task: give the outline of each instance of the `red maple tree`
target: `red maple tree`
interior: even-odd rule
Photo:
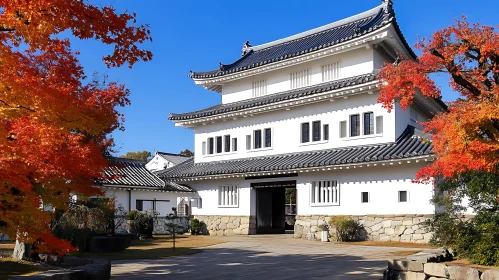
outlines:
[[[434,33],[430,39],[422,39],[414,47],[422,52],[415,60],[404,58],[398,64],[385,64],[380,73],[379,78],[382,84],[378,101],[389,109],[393,108],[394,101],[398,101],[403,110],[410,104],[417,93],[430,98],[441,98],[441,91],[430,75],[437,73],[443,73],[449,75],[449,86],[461,95],[457,100],[447,103],[449,111],[437,114],[431,121],[423,123],[426,132],[431,133],[433,151],[436,156],[435,161],[418,172],[417,178],[423,181],[438,176],[451,177],[470,170],[490,172],[498,172],[499,152],[499,34],[493,27],[469,23],[464,17],[455,24]]]
[[[116,67],[128,64],[131,68],[137,61],[149,61],[152,57],[152,52],[139,48],[139,44],[151,40],[148,25],[136,25],[135,14],[116,12],[111,6],[97,7],[84,0],[0,0],[0,209],[0,232],[27,242],[40,242],[39,246],[47,251],[67,252],[72,249],[70,244],[51,235],[49,227],[51,215],[42,209],[41,205],[50,205],[56,208],[66,208],[69,202],[69,196],[74,193],[87,196],[100,194],[99,190],[93,187],[93,178],[100,177],[107,162],[104,156],[114,144],[108,133],[122,128],[123,115],[118,112],[117,108],[129,104],[129,91],[121,84],[114,82],[104,84],[86,77],[84,71],[78,60],[78,52],[72,52],[68,33],[79,39],[93,39],[114,47],[114,51],[102,59],[108,67]]]

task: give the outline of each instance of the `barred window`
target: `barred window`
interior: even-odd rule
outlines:
[[[219,186],[218,189],[218,206],[221,207],[237,207],[238,205],[238,186]]]
[[[293,89],[302,87],[310,85],[311,79],[310,80],[309,70],[307,69],[308,70],[304,70],[296,72],[290,74],[290,88]]]
[[[311,201],[311,205],[339,205],[340,193],[340,189],[337,180],[325,180],[323,181],[316,181],[312,182],[310,195]]]

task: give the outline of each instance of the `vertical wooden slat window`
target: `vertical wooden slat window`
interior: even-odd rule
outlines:
[[[322,81],[325,82],[339,79],[341,78],[341,74],[340,71],[341,67],[340,62],[336,62],[334,63],[328,64],[321,67],[322,73]]]
[[[214,152],[214,138],[210,137],[212,138],[208,138],[208,154],[213,154]]]
[[[310,141],[309,136],[310,132],[309,130],[309,126],[310,126],[308,122],[306,123],[302,123],[301,126],[301,143],[306,143]]]
[[[361,135],[360,134],[360,117],[357,113],[356,115],[351,115],[350,118],[350,136],[352,137]]]
[[[253,138],[254,136],[254,144],[253,148],[256,149],[260,149],[262,146],[262,131],[260,130],[255,130],[254,133]]]
[[[231,139],[230,135],[225,135],[224,138],[224,152],[230,152]]]
[[[363,113],[364,117],[364,135],[369,135],[374,134],[374,116],[373,112]]]
[[[304,70],[296,72],[290,74],[290,88],[293,89],[310,85],[310,80],[309,70],[307,69],[308,70]]]
[[[219,186],[218,189],[218,203],[219,207],[237,207],[238,205],[238,186]]]
[[[258,97],[262,96],[267,95],[267,81],[265,80],[261,80],[263,81],[257,81],[252,83],[252,97]]]
[[[323,127],[323,140],[327,141],[328,139],[329,141],[329,126],[328,124],[324,124]]]
[[[341,121],[339,127],[340,125],[340,138],[344,138],[347,137],[347,122],[345,121]]]
[[[312,206],[317,205],[339,205],[339,187],[337,181],[333,180],[326,180],[322,181],[316,181],[312,182],[311,187],[311,193],[310,200]]]
[[[232,138],[232,151],[235,151],[233,152],[237,151],[237,138]]]
[[[216,137],[216,153],[222,153],[222,138],[223,137],[220,136]]]
[[[251,139],[251,135],[246,135],[246,150],[251,150],[252,143]]]
[[[321,139],[321,122],[319,121],[315,121],[313,122],[312,123],[312,141],[320,141]]]
[[[382,134],[383,132],[383,116],[377,116],[376,119],[376,134]]]
[[[270,128],[266,128],[265,131],[265,147],[271,147],[272,145],[272,139],[271,130]]]

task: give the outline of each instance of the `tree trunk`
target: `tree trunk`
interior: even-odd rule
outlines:
[[[13,259],[18,260],[26,260],[30,258],[30,253],[32,245],[22,242],[18,242],[20,241],[16,240],[15,247],[12,256]]]

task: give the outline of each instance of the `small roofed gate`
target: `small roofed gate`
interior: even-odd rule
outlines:
[[[290,181],[265,182],[253,183],[250,186],[256,189],[256,234],[285,234],[285,188],[296,188],[296,183],[295,179]]]

